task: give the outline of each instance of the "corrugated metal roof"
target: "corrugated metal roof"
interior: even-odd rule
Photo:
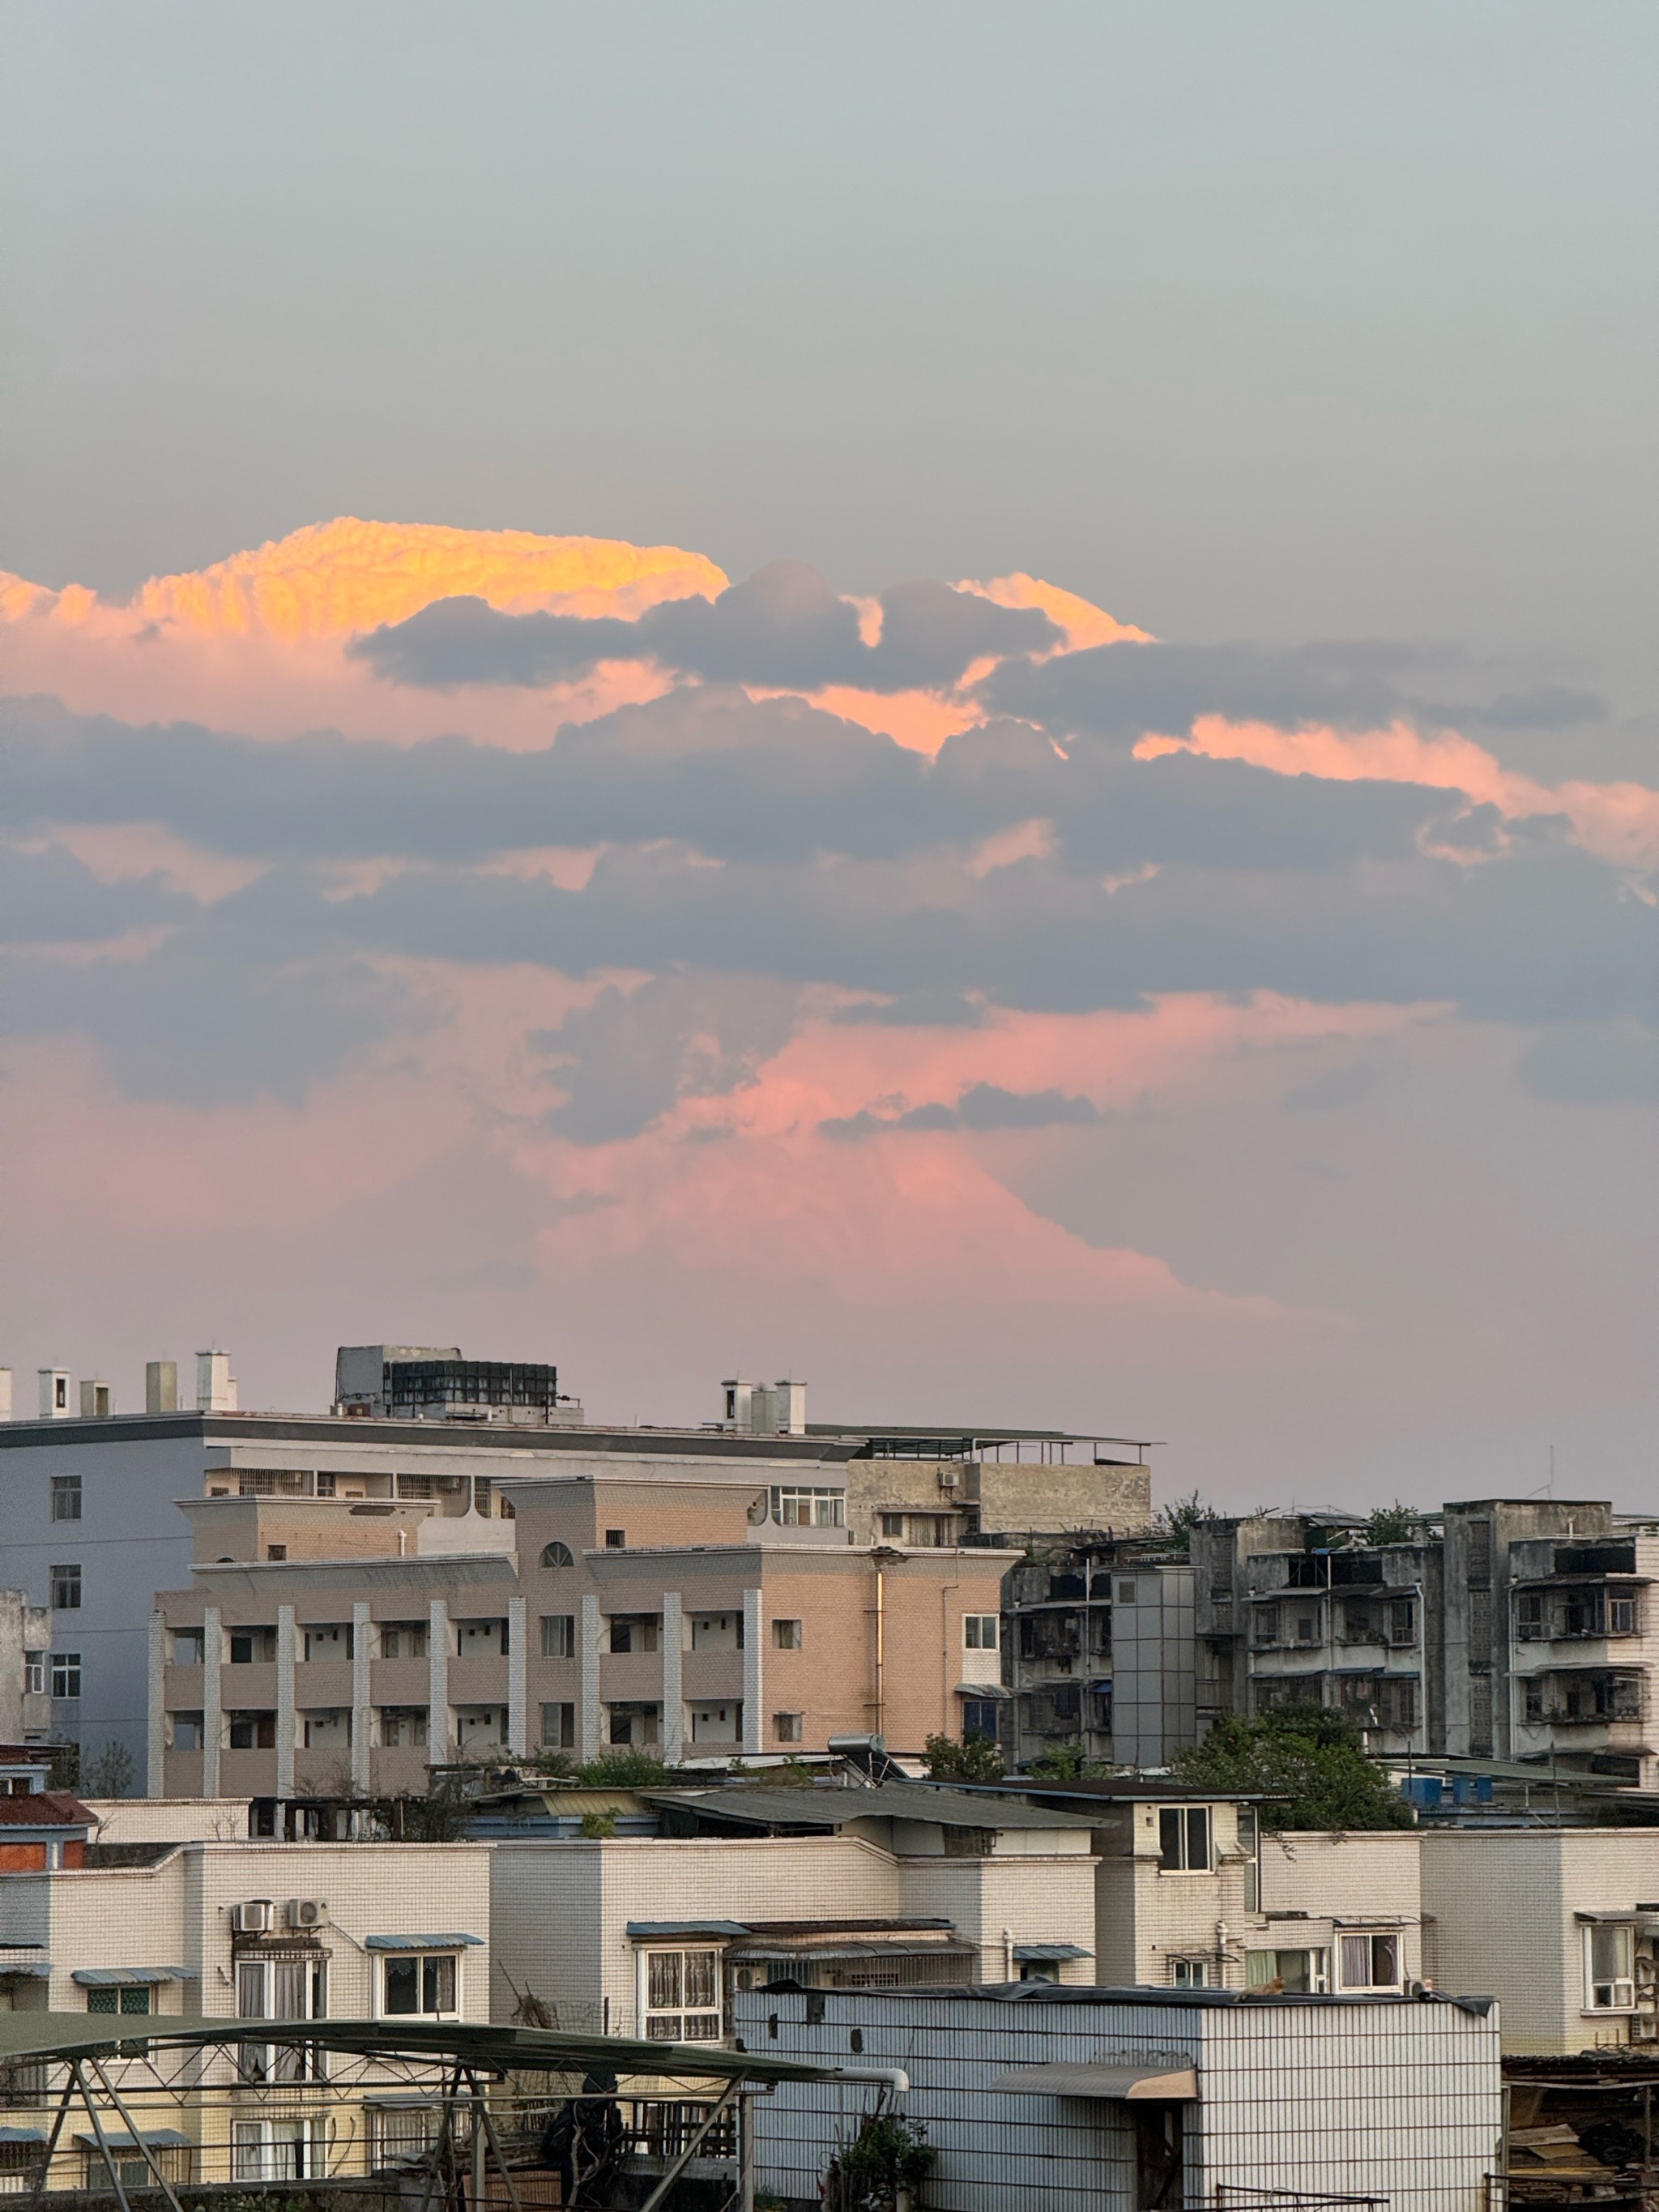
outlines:
[[[738,1945],[731,1954],[732,1959],[786,1962],[797,1960],[833,1960],[838,1959],[890,1958],[908,1949],[912,1956],[977,1956],[978,1946],[952,1938],[911,1942],[846,1940],[787,1944],[768,1941]]]
[[[1068,1942],[1015,1944],[1012,1957],[1018,1962],[1054,1962],[1092,1957],[1094,1954],[1082,1947]]]
[[[130,1966],[107,1969],[82,1968],[73,1971],[70,1978],[76,1984],[89,1987],[99,1987],[137,1984],[155,1985],[173,1982],[200,1979],[198,1970],[183,1966]]]
[[[733,1921],[709,1919],[653,1922],[628,1922],[625,1931],[631,1940],[649,1941],[685,1936],[742,1937],[750,1933],[746,1925]]]
[[[483,1938],[464,1932],[444,1933],[372,1934],[365,1938],[365,1948],[370,1951],[386,1952],[410,1952],[482,1946]]]
[[[740,1788],[697,1793],[648,1793],[658,1804],[683,1806],[704,1815],[749,1826],[841,1827],[860,1819],[898,1819],[961,1827],[1075,1831],[1087,1824],[1076,1817],[1012,1799],[986,1797],[921,1784],[902,1783],[861,1788],[804,1790],[787,1788]]]
[[[185,2147],[191,2139],[176,2129],[161,2128],[142,2130],[137,2138],[131,2133],[104,2130],[103,2142],[112,2151],[132,2152],[141,2144],[153,2148]],[[75,2141],[82,2147],[96,2148],[98,2139],[94,2133],[89,2131],[76,2133]]]

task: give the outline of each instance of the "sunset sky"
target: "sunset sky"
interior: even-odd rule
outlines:
[[[1659,783],[1653,658],[1655,13],[1644,3],[978,5],[306,5],[267,11],[53,0],[0,15],[5,398],[0,467],[0,1364],[67,1365],[141,1406],[143,1361],[228,1344],[248,1406],[322,1406],[337,1341],[457,1342],[476,1356],[552,1358],[597,1419],[712,1419],[723,1375],[805,1376],[812,1417],[1060,1425],[1161,1439],[1159,1486],[1241,1507],[1541,1491],[1652,1505]]]

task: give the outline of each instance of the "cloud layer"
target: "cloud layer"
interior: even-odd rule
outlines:
[[[348,1207],[414,1203],[429,1177],[471,1192],[481,1249],[438,1225],[422,1261],[441,1337],[497,1326],[503,1297],[538,1312],[578,1265],[654,1328],[671,1286],[706,1276],[722,1344],[793,1304],[854,1364],[874,1352],[849,1316],[917,1333],[918,1367],[966,1388],[984,1328],[969,1288],[992,1221],[1024,1358],[1086,1418],[1091,1334],[1108,1328],[1149,1372],[1291,1373],[1372,1327],[1345,1253],[1299,1265],[1174,1264],[1181,1182],[1166,1179],[1167,1237],[1123,1192],[1121,1234],[1099,1231],[1100,1195],[1149,1129],[1231,1097],[1274,1158],[1400,1111],[1419,1049],[1506,1086],[1516,1115],[1626,1114],[1650,1099],[1659,795],[1638,784],[1536,784],[1468,732],[1590,720],[1603,702],[1493,681],[1452,710],[1435,656],[1383,641],[1278,646],[1162,643],[1038,579],[909,581],[854,601],[805,564],[780,560],[738,583],[678,549],[340,523],[147,588],[125,609],[15,582],[0,599],[0,1006],[14,1135],[49,1149],[58,1182],[84,1188],[86,1145],[125,1158],[272,1146],[275,1114],[311,1136]],[[400,1133],[384,1162],[365,1158],[356,1117],[374,1098]]]

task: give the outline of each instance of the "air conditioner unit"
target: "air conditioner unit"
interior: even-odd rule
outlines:
[[[297,1929],[316,1929],[327,1923],[327,1906],[325,1901],[308,1899],[295,1899],[288,1901],[284,1909],[284,1920],[289,1928]]]
[[[961,1483],[960,1469],[953,1468],[940,1468],[938,1478],[939,1488],[943,1491],[951,1492],[959,1489]]]
[[[274,1905],[270,1899],[254,1899],[231,1907],[231,1919],[234,1931],[243,1934],[263,1934],[270,1932],[273,1924]]]

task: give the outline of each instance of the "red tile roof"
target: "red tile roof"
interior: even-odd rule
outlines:
[[[0,1795],[0,1830],[18,1826],[78,1826],[88,1829],[97,1825],[95,1815],[76,1796],[67,1791],[46,1791],[19,1796]]]

